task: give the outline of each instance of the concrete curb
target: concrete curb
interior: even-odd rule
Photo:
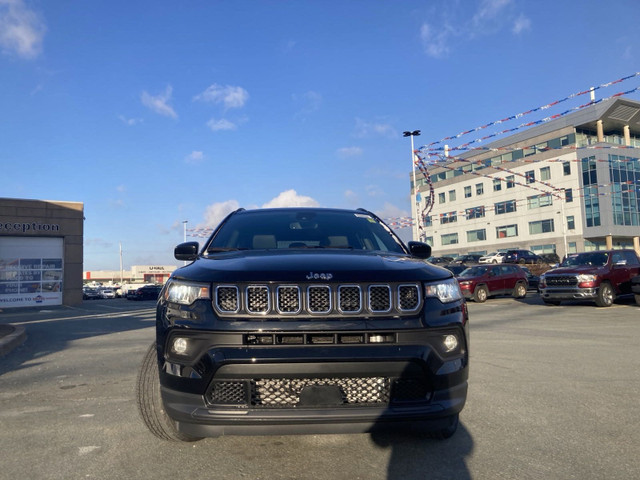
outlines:
[[[25,328],[21,326],[9,324],[0,325],[0,327],[5,327],[1,333],[0,338],[0,357],[4,356],[23,343],[27,339]]]

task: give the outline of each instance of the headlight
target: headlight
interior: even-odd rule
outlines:
[[[443,303],[448,303],[459,300],[463,298],[460,289],[459,285],[456,279],[452,278],[436,283],[425,285],[425,297],[434,297],[439,299]]]
[[[165,290],[164,298],[168,302],[184,305],[190,305],[198,299],[210,299],[210,286],[206,284],[179,281],[175,280],[170,280]]]

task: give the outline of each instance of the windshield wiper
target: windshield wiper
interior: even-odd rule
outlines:
[[[232,251],[247,250],[247,248],[226,247],[211,247],[207,249],[207,253],[212,253],[227,252]]]

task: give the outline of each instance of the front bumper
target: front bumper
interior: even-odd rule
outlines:
[[[548,288],[540,288],[540,294],[542,298],[547,299],[567,300],[574,299],[578,300],[583,299],[589,300],[597,298],[598,288]]]
[[[439,332],[428,330],[395,332],[393,343],[380,345],[367,344],[345,345],[230,345],[249,334],[234,333],[190,332],[205,347],[188,362],[178,362],[170,352],[160,364],[161,395],[168,415],[176,421],[179,430],[193,436],[218,436],[228,434],[343,433],[373,431],[391,424],[404,427],[425,424],[425,428],[444,428],[450,417],[463,409],[467,396],[468,358],[466,332],[460,327],[461,348],[453,354],[443,354],[433,343]]]

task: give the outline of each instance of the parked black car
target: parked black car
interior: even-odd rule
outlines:
[[[429,431],[439,439],[453,436],[466,399],[468,370],[468,312],[457,282],[447,270],[424,262],[431,253],[430,245],[414,241],[406,246],[378,217],[365,210],[292,208],[286,209],[237,210],[224,219],[201,249],[197,242],[186,242],[174,248],[175,259],[192,263],[173,272],[158,300],[155,341],[146,354],[137,380],[137,397],[141,416],[152,433],[163,439],[193,441],[202,437],[235,434],[329,433],[368,432],[392,425],[411,430]]]
[[[545,253],[539,255],[543,263],[546,263],[552,265],[559,264],[560,262],[560,257],[555,253]]]
[[[512,250],[508,250],[504,258],[503,263],[533,264],[543,263],[542,259],[536,254],[528,250],[518,249],[514,249]]]
[[[479,259],[483,256],[482,255],[470,254],[465,254],[467,255],[462,255],[455,257],[451,263],[459,264],[474,265],[479,263]]]
[[[83,299],[89,300],[92,299],[100,299],[101,297],[100,293],[97,289],[85,287],[83,289]]]
[[[126,297],[129,300],[157,300],[161,290],[162,290],[162,285],[148,285],[135,289],[129,290]]]
[[[432,256],[427,259],[428,262],[434,264],[441,264],[439,265],[451,263],[453,261],[453,257],[445,257],[447,256],[439,257],[434,257]]]
[[[462,272],[468,268],[468,265],[462,264],[450,264],[446,265],[443,265],[443,267],[452,272],[455,277],[458,277]]]
[[[520,266],[521,269],[526,273],[528,284],[528,289],[533,290],[538,290],[539,282],[539,276],[533,274],[528,268],[524,266]]]

